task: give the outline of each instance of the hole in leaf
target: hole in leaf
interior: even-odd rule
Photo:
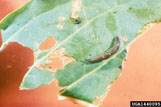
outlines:
[[[66,20],[66,18],[62,16],[60,16],[59,19],[60,22],[62,22]]]
[[[67,64],[73,61],[75,59],[72,57],[68,57],[64,55],[65,51],[65,48],[61,48],[57,50],[56,50],[49,56],[47,60],[51,63],[47,64],[42,64],[41,63],[40,68],[43,67],[48,68],[54,71],[60,69],[61,69]]]
[[[55,41],[54,37],[49,37],[48,39],[41,43],[39,49],[42,50],[46,50],[51,49],[56,43],[56,39]]]
[[[51,60],[52,61],[50,65],[49,65],[51,69],[59,69],[63,67],[63,65],[62,60],[58,57],[56,57]]]
[[[127,36],[123,36],[123,39],[126,43],[128,41],[128,37]]]
[[[59,24],[56,26],[59,30],[62,30],[63,29],[63,25]]]

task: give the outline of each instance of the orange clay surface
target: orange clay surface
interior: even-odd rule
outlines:
[[[50,37],[42,43],[41,44],[39,48],[41,50],[46,50],[50,49],[56,44],[56,40],[52,37]]]
[[[102,107],[129,107],[130,101],[133,100],[161,100],[161,41],[161,24],[155,25],[140,38],[135,42],[131,46],[129,50],[127,60],[124,64],[123,70],[119,79],[118,79],[112,84],[112,88],[101,106]],[[0,107],[82,107],[82,106],[74,104],[70,101],[58,101],[57,95],[58,91],[57,87],[56,82],[51,83],[50,85],[42,86],[36,89],[27,91],[20,91],[19,86],[29,66],[33,65],[33,53],[30,49],[23,47],[17,43],[11,43],[3,50],[5,51],[0,52]],[[0,0],[0,19],[1,19],[10,12],[16,9],[28,0]],[[65,57],[66,56],[58,57],[62,54],[56,54],[59,56],[52,59],[53,61],[52,65],[53,69],[56,68],[61,68],[64,63],[70,61],[72,60]],[[40,46],[40,49],[45,50],[43,49],[48,49],[55,45],[56,41],[51,40],[53,44],[44,44],[44,46]],[[0,43],[2,43],[1,38]],[[62,60],[64,58],[64,62]]]

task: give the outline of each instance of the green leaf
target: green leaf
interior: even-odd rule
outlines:
[[[54,78],[55,80],[55,74],[49,71],[44,69],[42,70],[35,69],[31,72],[28,72],[27,76],[24,78],[24,82],[21,84],[20,89],[28,89],[35,88],[39,86],[45,84],[49,84]]]
[[[96,98],[100,97],[104,94],[109,90],[109,86],[111,82],[112,82],[117,78],[118,78],[121,71],[119,68],[120,65],[122,65],[122,59],[118,56],[117,58],[114,54],[114,56],[107,60],[107,61],[94,64],[87,64],[87,65],[80,62],[73,62],[69,64],[62,70],[58,70],[56,74],[56,78],[57,78],[59,82],[59,86],[61,86],[66,87],[59,93],[64,96],[68,96],[82,100],[89,102],[93,102]],[[125,57],[125,51],[124,51],[120,54],[124,54]],[[116,59],[113,59],[114,58]]]
[[[161,21],[161,0],[94,0],[73,0],[80,3],[80,9],[75,10],[74,6],[74,2],[71,0],[33,0],[19,9],[12,13],[8,15],[5,19],[0,22],[0,27],[2,30],[2,35],[3,43],[0,49],[1,50],[10,42],[17,42],[26,47],[33,49],[35,58],[34,63],[30,68],[23,80],[20,87],[22,89],[30,89],[35,88],[41,85],[48,84],[57,78],[59,85],[63,88],[58,95],[70,97],[81,100],[87,102],[92,103],[98,98],[105,95],[108,92],[110,84],[119,77],[121,70],[118,68],[122,65],[122,61],[125,59],[126,55],[125,49],[142,33],[146,30],[144,26],[151,23],[157,23]],[[49,68],[44,68],[40,67],[41,64],[48,65],[48,59],[52,53],[61,48],[65,48],[65,54],[66,56],[75,58],[75,61],[68,64],[62,69],[55,71]],[[112,46],[114,37],[118,36],[120,40],[120,48],[114,55],[107,59],[97,63],[89,64],[85,63],[85,60],[93,57],[98,56],[108,50]],[[50,37],[54,37],[57,41],[56,45],[52,48],[48,50],[40,50],[39,47],[42,42]],[[75,19],[73,15],[78,15],[79,19]],[[59,19],[63,17],[63,22]]]

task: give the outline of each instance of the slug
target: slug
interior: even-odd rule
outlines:
[[[116,53],[120,46],[120,42],[119,37],[117,37],[116,35],[115,40],[113,47],[108,50],[102,54],[93,58],[89,59],[86,59],[87,63],[94,63],[99,62],[108,58],[114,54],[115,53]]]

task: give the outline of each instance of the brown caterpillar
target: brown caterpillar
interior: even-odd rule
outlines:
[[[113,47],[108,50],[99,56],[93,57],[95,58],[87,59],[86,58],[87,63],[94,63],[99,62],[108,58],[116,52],[117,52],[118,48],[119,50],[120,45],[120,41],[118,37],[116,35],[115,40]]]

